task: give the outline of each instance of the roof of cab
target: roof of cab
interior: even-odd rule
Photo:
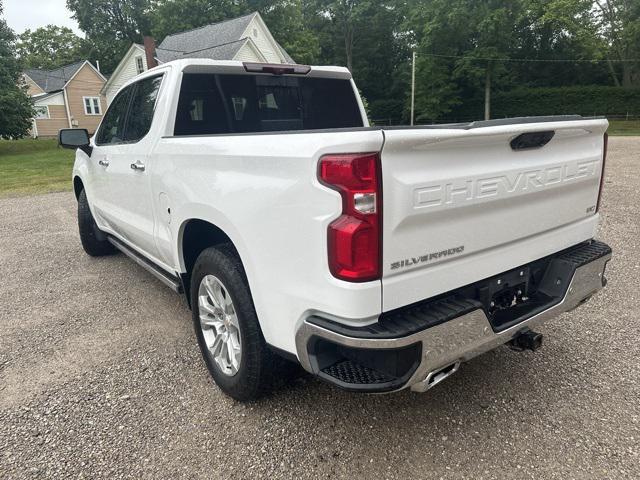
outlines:
[[[205,58],[190,58],[177,60],[164,63],[148,71],[149,72],[159,71],[167,67],[175,68],[181,71],[185,71],[191,73],[205,73],[209,72],[222,73],[246,73],[244,66],[244,62],[232,60],[213,60]],[[297,76],[321,77],[351,79],[351,73],[347,68],[338,66],[312,66],[310,71],[307,75],[295,74]],[[275,64],[279,67],[286,66],[286,64]]]

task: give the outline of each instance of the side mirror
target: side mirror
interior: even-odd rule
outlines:
[[[90,156],[93,148],[90,145],[89,135],[87,129],[61,129],[59,132],[58,141],[60,147],[70,149],[80,149]]]

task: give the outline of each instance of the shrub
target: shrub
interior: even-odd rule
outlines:
[[[522,88],[505,92],[495,92],[492,97],[491,108],[491,118],[498,118],[524,116],[575,114],[586,116],[616,116],[629,115],[636,116],[640,115],[640,88],[627,89],[618,87],[600,86],[573,86],[569,87],[537,88]],[[463,121],[474,120],[483,118],[484,112],[484,98],[477,97],[465,101],[443,120],[452,121]]]

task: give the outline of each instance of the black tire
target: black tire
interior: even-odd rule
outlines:
[[[231,245],[226,244],[205,249],[197,259],[191,276],[190,291],[194,329],[203,358],[214,381],[225,394],[239,401],[247,401],[256,399],[272,390],[283,378],[291,368],[286,361],[268,348],[261,331],[244,270],[235,250]],[[198,292],[201,281],[207,275],[214,275],[223,283],[231,297],[238,320],[241,346],[240,362],[237,373],[232,376],[224,374],[213,359],[206,345],[200,324],[200,315],[198,301]]]
[[[107,239],[106,235],[99,229],[91,213],[84,188],[80,193],[78,199],[78,224],[80,237],[83,248],[88,255],[96,257],[114,254],[117,250]]]

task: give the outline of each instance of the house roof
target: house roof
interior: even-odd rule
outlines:
[[[66,84],[77,72],[84,64],[84,60],[52,70],[36,69],[29,69],[25,71],[26,75],[34,81],[44,92],[49,93],[62,90]]]
[[[156,56],[160,62],[164,63],[182,58],[206,58],[216,60],[231,60],[246,41],[243,35],[250,23],[258,14],[257,11],[244,16],[167,36],[156,49]],[[295,63],[279,44],[278,46],[288,62]]]
[[[233,19],[212,24],[172,35],[167,36],[157,48],[156,52],[160,61],[170,61],[162,59],[163,55],[169,54],[173,60],[176,53],[182,53],[198,51],[203,51],[212,47],[228,44],[239,40],[256,13],[254,13]]]
[[[220,45],[215,46],[205,49],[182,53],[173,52],[176,56],[170,59],[173,60],[180,58],[205,58],[217,60],[233,59],[237,53],[247,40],[243,38],[239,40]]]

